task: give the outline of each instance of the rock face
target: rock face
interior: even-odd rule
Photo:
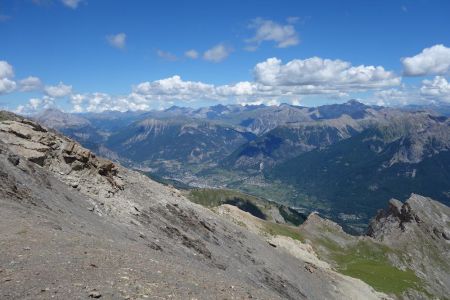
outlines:
[[[117,175],[118,171],[117,167],[110,161],[99,158],[93,153],[71,140],[54,132],[48,130],[36,123],[19,117],[12,118],[14,119],[4,121],[0,123],[0,138],[14,153],[27,159],[51,171],[55,174],[63,181],[75,187],[79,187],[97,193],[101,192],[114,193],[118,190],[123,188],[123,184],[121,180]]]
[[[414,194],[412,194],[410,198],[404,203],[394,199],[389,200],[389,208],[385,210],[381,210],[371,223],[368,230],[367,235],[379,240],[386,241],[393,243],[403,242],[405,237],[410,238],[413,233],[418,230],[426,234],[430,233],[429,237],[436,241],[443,242],[450,241],[450,228],[449,224],[450,208],[434,200]]]
[[[404,258],[397,261],[400,266],[409,267],[429,283],[435,294],[445,298],[450,294],[450,278],[449,274],[450,266],[450,208],[434,200],[414,194],[412,194],[410,198],[404,203],[394,199],[390,200],[388,209],[382,211],[374,218],[369,227],[368,231],[368,235],[388,246],[400,250]]]
[[[318,269],[313,272],[306,270],[304,261],[272,246],[259,236],[215,214],[209,210],[190,202],[175,189],[156,183],[145,176],[98,157],[71,140],[27,120],[0,112],[0,299],[83,299],[101,297],[105,299],[138,299],[150,297],[185,299],[209,299],[213,296],[219,299],[242,299],[246,298],[273,299],[348,299],[348,295],[358,294],[346,278]],[[367,285],[363,285],[368,297],[376,299],[383,296],[372,291]]]

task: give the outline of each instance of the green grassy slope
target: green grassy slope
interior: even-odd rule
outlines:
[[[304,215],[286,206],[275,203],[265,199],[242,193],[234,190],[220,189],[193,189],[188,192],[187,197],[192,201],[207,207],[216,207],[223,204],[228,204],[236,206],[242,210],[246,211],[259,218],[265,220],[273,220],[273,214],[279,214],[282,216],[286,223],[297,225],[303,223],[306,218]]]

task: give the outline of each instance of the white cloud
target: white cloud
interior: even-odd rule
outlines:
[[[299,19],[291,18],[289,20],[289,24],[285,25],[280,24],[271,20],[267,20],[260,18],[258,18],[253,20],[249,26],[249,28],[255,30],[254,36],[246,40],[249,45],[245,49],[252,51],[257,49],[262,42],[268,41],[275,42],[278,48],[284,48],[292,46],[298,45],[300,41],[297,33],[292,23],[294,23]]]
[[[81,94],[73,94],[70,96],[70,100],[73,106],[73,112],[77,113],[82,112],[84,111],[83,106],[82,107],[84,101],[86,100],[86,96]]]
[[[222,61],[228,57],[230,55],[233,50],[232,48],[227,46],[223,44],[219,44],[204,52],[203,57],[205,60],[217,63]]]
[[[13,112],[17,114],[22,114],[24,113],[25,107],[24,105],[18,105],[14,111]]]
[[[412,93],[408,93],[401,85],[401,78],[379,66],[352,66],[350,62],[313,57],[304,60],[296,59],[286,63],[276,58],[271,58],[257,64],[254,68],[254,80],[237,82],[224,85],[215,85],[197,81],[184,80],[178,75],[158,80],[141,82],[133,86],[130,93],[125,95],[112,95],[98,92],[85,94],[80,94],[73,91],[72,86],[61,83],[43,88],[44,97],[30,99],[29,103],[21,106],[20,111],[34,111],[53,105],[57,99],[66,97],[72,104],[72,112],[99,112],[107,110],[125,111],[130,110],[145,110],[157,108],[164,108],[174,104],[185,105],[215,101],[223,103],[256,103],[275,104],[284,102],[298,104],[300,99],[304,100],[304,96],[315,95],[322,95],[328,99],[335,98],[349,97],[352,93],[373,91],[377,103],[386,103],[390,100],[398,102],[407,100]],[[448,82],[443,78],[433,81],[423,81],[422,94],[430,98],[439,96],[445,100],[448,92]],[[12,66],[3,61],[0,65],[0,91],[15,89],[15,82],[9,79],[14,75]],[[20,81],[19,89],[23,91],[33,90],[43,86],[38,77],[31,76]],[[415,95],[419,95],[418,88]]]
[[[133,93],[129,95],[125,96],[112,96],[108,94],[104,93],[98,93],[91,93],[93,94],[80,95],[83,99],[78,103],[80,104],[75,104],[73,110],[77,112],[81,112],[85,111],[90,112],[101,112],[109,110],[116,111],[126,111],[149,110],[151,107],[151,101],[140,95]],[[86,105],[82,106],[82,103],[86,103]]]
[[[81,0],[61,0],[62,4],[70,8],[75,9],[76,9],[81,2]]]
[[[13,68],[8,62],[4,61],[0,61],[0,78],[10,78],[14,77],[14,73]]]
[[[388,89],[375,92],[372,98],[366,100],[369,103],[373,103],[380,106],[392,106],[405,105],[420,102],[414,90],[405,89],[401,88],[399,89]]]
[[[9,93],[15,90],[16,86],[16,82],[12,79],[14,77],[14,73],[13,68],[8,62],[4,61],[0,61],[0,94],[4,94]]]
[[[54,106],[55,102],[55,99],[51,97],[47,96],[43,96],[42,98],[33,98],[29,99],[28,103],[24,105],[20,105],[16,108],[15,112],[21,114],[32,114],[44,109],[46,109]]]
[[[439,102],[450,102],[450,82],[447,81],[447,79],[441,76],[437,76],[432,80],[425,80],[422,82],[422,86],[420,90],[421,95],[431,100]]]
[[[41,89],[42,88],[42,84],[41,80],[38,77],[30,76],[26,78],[19,81],[20,91],[24,92],[37,91]]]
[[[199,55],[199,54],[196,50],[192,49],[190,50],[189,50],[185,52],[185,56],[191,59],[197,59]]]
[[[435,75],[443,75],[450,72],[450,49],[441,44],[435,45],[429,48],[425,48],[422,52],[412,57],[407,57],[402,59],[402,62],[405,76],[412,76]]]
[[[162,58],[169,61],[176,61],[178,59],[176,55],[172,54],[172,53],[161,50],[157,50],[157,55]]]
[[[56,98],[60,98],[68,96],[72,93],[72,86],[63,84],[61,81],[58,85],[52,86],[47,86],[44,88],[44,92],[50,97]]]
[[[256,81],[268,86],[297,86],[307,90],[325,91],[330,90],[342,91],[355,90],[363,90],[400,85],[401,79],[392,72],[386,70],[380,66],[366,66],[362,65],[354,67],[348,61],[324,59],[317,57],[313,57],[303,60],[296,59],[284,64],[280,59],[274,58],[270,58],[263,62],[257,64],[254,69],[254,73]]]
[[[0,78],[0,95],[9,93],[15,90],[16,86],[16,83],[13,81],[7,78]]]
[[[91,95],[87,96],[89,105],[88,103],[87,111],[90,112],[102,111],[106,110],[110,110],[111,105],[113,101],[110,95],[103,93],[94,93]]]
[[[127,37],[125,33],[117,33],[119,34],[112,35],[108,35],[106,38],[109,44],[114,47],[120,49],[124,49],[126,44],[126,37]]]
[[[348,62],[337,60],[331,60],[314,57],[306,60],[294,60],[284,65],[277,57],[269,59],[256,65],[254,71],[255,81],[245,81],[219,86],[196,81],[186,81],[177,75],[159,80],[142,82],[132,87],[132,92],[128,95],[118,97],[105,94],[97,93],[87,96],[87,105],[76,107],[77,112],[83,109],[90,111],[117,110],[121,111],[154,108],[163,108],[175,103],[188,104],[195,102],[210,101],[218,101],[222,103],[239,103],[243,104],[256,103],[275,104],[285,102],[298,104],[299,99],[305,95],[325,95],[329,98],[338,98],[349,97],[350,93],[369,91],[381,92],[376,98],[381,99],[394,95],[394,91],[382,94],[381,91],[401,84],[401,78],[379,66],[358,66],[354,67]]]
[[[37,98],[33,98],[29,100],[29,104],[31,108],[35,110],[41,105],[42,101],[41,99]]]
[[[251,82],[245,81],[243,82],[239,82],[233,85],[226,85],[220,86],[216,88],[218,94],[224,96],[250,96],[258,92],[258,88],[257,84]]]
[[[214,94],[214,86],[200,82],[187,81],[183,81],[180,76],[176,75],[175,76],[151,82],[144,82],[139,84],[133,88],[133,92],[139,95],[150,97],[155,100],[170,99],[184,100],[186,101],[198,99]]]
[[[296,98],[291,100],[291,104],[295,106],[301,106],[301,100],[300,98]]]

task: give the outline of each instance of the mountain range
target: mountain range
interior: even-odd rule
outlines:
[[[231,188],[293,206],[304,212],[318,211],[340,223],[348,230],[360,232],[366,228],[369,220],[378,210],[386,206],[392,196],[405,201],[412,192],[431,197],[446,204],[450,203],[450,167],[448,155],[450,144],[450,122],[446,116],[419,107],[395,108],[366,105],[355,100],[351,100],[345,103],[311,107],[304,107],[285,104],[278,106],[250,105],[219,105],[201,108],[172,107],[162,111],[138,112],[108,112],[97,114],[70,114],[50,109],[35,117],[36,120],[75,139],[96,153],[152,175],[193,187]]]
[[[404,202],[392,198],[368,226],[367,235],[355,236],[347,234],[341,226],[315,213],[304,215],[289,207],[257,197],[232,190],[202,189],[179,190],[156,182],[143,174],[101,157],[69,138],[34,121],[6,112],[0,112],[0,248],[0,298],[5,299],[76,299],[99,298],[111,299],[170,298],[206,298],[214,297],[232,299],[445,299],[450,292],[449,271],[450,208],[427,197],[413,194]]]

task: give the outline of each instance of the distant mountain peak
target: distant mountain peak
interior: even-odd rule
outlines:
[[[164,111],[168,111],[166,112],[177,110],[183,108],[175,105],[173,105],[171,106]]]
[[[344,104],[349,105],[359,105],[368,106],[363,103],[355,99],[351,99],[349,100]]]
[[[88,120],[79,115],[64,112],[56,108],[49,108],[35,115],[33,118],[34,119],[48,127],[52,128],[73,127],[85,126],[91,124]]]

